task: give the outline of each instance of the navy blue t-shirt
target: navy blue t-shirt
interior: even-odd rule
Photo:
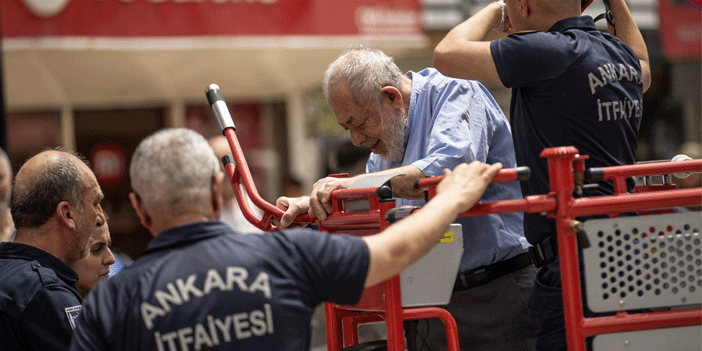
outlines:
[[[81,298],[75,288],[78,277],[77,273],[68,265],[49,253],[29,245],[8,242],[0,244],[0,350],[66,350],[70,343],[75,321],[81,309]]]
[[[100,283],[87,297],[77,323],[71,350],[307,350],[310,342],[310,320],[316,306],[323,301],[354,305],[360,298],[368,269],[369,255],[367,246],[361,238],[343,235],[331,235],[307,229],[299,229],[263,234],[236,234],[223,222],[213,221],[186,225],[164,231],[151,242],[146,253],[117,275]]]
[[[517,163],[532,168],[531,180],[521,183],[523,196],[550,193],[547,162],[538,156],[544,148],[563,146],[575,146],[581,155],[589,155],[589,159],[585,161],[586,167],[601,167],[633,163],[642,113],[643,84],[641,67],[637,55],[619,39],[597,30],[591,17],[583,16],[560,20],[547,32],[535,32],[514,34],[491,43],[491,52],[500,78],[505,86],[512,87],[511,120]],[[527,239],[534,245],[556,231],[554,221],[536,214],[525,214],[524,228]],[[600,182],[600,194],[610,194],[614,191],[611,182]],[[628,185],[633,191],[633,181]]]

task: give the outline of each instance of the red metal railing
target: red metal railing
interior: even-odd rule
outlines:
[[[562,280],[565,319],[568,347],[572,351],[585,351],[585,338],[604,333],[695,325],[702,324],[702,309],[629,314],[623,310],[615,316],[585,318],[583,314],[576,235],[580,227],[574,218],[602,214],[614,216],[621,212],[650,211],[702,204],[702,188],[675,190],[666,189],[636,194],[627,193],[626,179],[630,177],[702,171],[702,160],[640,164],[585,170],[586,155],[579,155],[575,147],[558,147],[544,150],[540,156],[548,159],[551,193],[488,203],[479,203],[459,216],[471,216],[511,212],[542,213],[556,220]],[[365,291],[360,303],[355,306],[325,305],[328,350],[338,350],[358,343],[357,325],[365,323],[384,321],[387,325],[388,351],[404,351],[403,320],[438,318],[445,323],[449,350],[459,350],[455,321],[447,311],[436,307],[402,308],[399,277],[395,276],[387,281]],[[385,217],[386,213],[395,206],[394,201],[384,201],[377,196],[374,188],[337,190],[332,192],[331,199],[334,211],[323,222],[304,214],[294,222],[316,222],[322,230],[359,235],[377,233],[389,225]],[[277,229],[271,223],[272,218],[281,218],[284,212],[267,202],[259,196],[236,136],[233,123],[220,116],[229,114],[217,109],[216,102],[221,101],[221,94],[212,98],[208,87],[208,97],[233,153],[234,160],[224,159],[225,168],[242,211],[247,220],[263,230],[271,231]],[[582,191],[584,177],[592,181],[613,180],[615,194],[604,196],[575,198],[572,193]],[[525,178],[524,169],[502,169],[492,182],[514,181]],[[368,200],[368,211],[360,213],[345,213],[343,207],[343,200]],[[420,180],[416,187],[426,191],[429,199],[435,195],[435,187],[443,177],[433,177]],[[257,217],[249,206],[244,189],[254,205],[263,211],[263,216]]]

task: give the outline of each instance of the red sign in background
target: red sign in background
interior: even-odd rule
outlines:
[[[90,153],[90,164],[98,182],[102,185],[113,185],[119,182],[124,176],[126,172],[126,159],[123,151],[121,147],[114,143],[101,143],[94,146]]]
[[[692,3],[687,3],[681,0],[659,0],[660,32],[663,50],[666,57],[671,61],[700,61],[702,58],[702,13],[699,8],[695,8]],[[699,0],[695,0],[694,4],[698,5]]]
[[[0,0],[0,10],[3,37],[88,36],[122,37],[161,36],[251,35],[348,35],[390,32],[397,34],[421,34],[419,0],[213,0]],[[31,4],[39,1],[62,4],[63,8],[58,13],[44,17],[31,10]]]

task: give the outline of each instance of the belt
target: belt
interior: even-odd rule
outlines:
[[[482,285],[490,281],[523,268],[530,266],[533,263],[530,252],[525,252],[505,260],[492,264],[488,266],[472,270],[458,275],[454,287],[454,291],[460,291],[465,290]]]

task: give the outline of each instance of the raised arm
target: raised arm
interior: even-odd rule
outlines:
[[[462,23],[452,29],[434,50],[433,61],[434,67],[446,76],[502,84],[496,69],[490,50],[490,43],[485,40],[493,29],[501,24],[503,9],[498,4],[492,3]],[[503,31],[509,28],[509,20],[505,8],[505,20],[500,27]]]
[[[437,195],[417,212],[387,228],[379,234],[363,237],[369,249],[370,255],[369,271],[365,283],[366,287],[382,282],[397,274],[424,255],[437,243],[450,224],[454,221],[458,214],[467,210],[475,204],[481,197],[487,186],[502,166],[501,164],[488,165],[474,160],[471,164],[461,164],[452,171],[444,170],[444,180],[436,186]]]
[[[624,0],[610,0],[610,6],[612,14],[614,18],[616,30],[616,37],[628,45],[638,57],[641,65],[643,82],[643,87],[644,93],[650,87],[651,81],[651,75],[649,63],[649,58],[646,45],[643,39],[642,35],[633,18]],[[611,26],[609,28],[611,33]]]

